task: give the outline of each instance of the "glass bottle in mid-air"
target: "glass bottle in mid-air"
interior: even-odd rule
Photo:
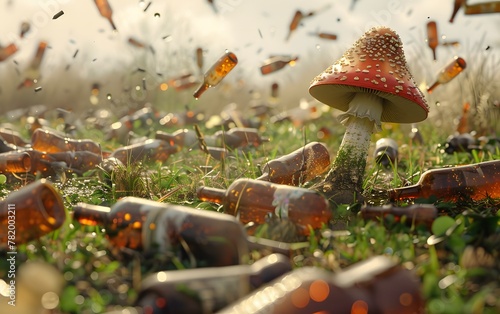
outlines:
[[[466,63],[464,59],[460,57],[455,57],[448,65],[439,72],[435,81],[427,90],[428,93],[432,93],[432,92],[438,85],[445,84],[452,80],[466,68]]]
[[[115,30],[117,29],[112,18],[113,12],[107,0],[95,0],[95,3],[102,17],[106,18],[110,23],[114,31]]]
[[[226,50],[225,54],[214,63],[210,69],[205,72],[204,76],[204,80],[202,84],[198,88],[193,95],[197,99],[207,90],[211,87],[218,85],[222,79],[238,64],[238,60],[235,54],[231,52]]]
[[[274,56],[265,60],[263,65],[260,68],[261,74],[264,75],[270,74],[282,69],[286,66],[288,65],[293,66],[295,65],[298,59],[298,57],[281,56]]]
[[[436,49],[439,44],[439,41],[437,29],[437,23],[434,21],[429,21],[427,24],[427,39],[429,48],[432,50],[433,56],[433,60],[436,60]]]

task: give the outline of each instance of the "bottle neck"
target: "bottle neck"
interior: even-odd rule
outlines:
[[[96,226],[101,226],[105,227],[110,224],[109,215],[111,210],[109,207],[80,203],[73,207],[73,219],[78,221],[81,225]]]
[[[225,190],[221,189],[214,188],[202,186],[197,189],[197,195],[199,199],[203,201],[207,201],[219,204],[223,204],[225,197]]]
[[[210,86],[209,84],[203,83],[199,86],[199,87],[194,93],[193,95],[195,99],[199,99],[199,98]]]
[[[411,185],[413,186],[402,187],[389,190],[388,189],[388,194],[390,201],[394,201],[406,199],[413,199],[421,197],[421,187],[418,185]]]

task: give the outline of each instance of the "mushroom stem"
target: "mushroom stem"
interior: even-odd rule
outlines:
[[[338,118],[347,127],[341,144],[339,150],[330,170],[322,184],[321,191],[333,202],[338,204],[343,203],[350,204],[354,202],[360,202],[363,200],[362,191],[363,178],[365,170],[368,151],[370,144],[371,134],[373,133],[374,127],[379,128],[382,109],[382,99],[376,95],[365,93],[357,93],[349,105],[349,110]]]

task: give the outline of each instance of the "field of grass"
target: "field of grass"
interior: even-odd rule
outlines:
[[[118,249],[110,245],[102,228],[82,226],[71,219],[72,206],[79,202],[109,206],[124,196],[134,196],[206,210],[223,211],[218,205],[198,201],[195,189],[202,184],[212,187],[226,188],[236,178],[257,178],[261,173],[261,167],[269,160],[292,151],[311,141],[320,141],[326,144],[333,159],[342,139],[344,128],[332,118],[331,112],[326,112],[320,118],[301,127],[294,126],[290,121],[272,124],[265,117],[260,132],[270,140],[260,146],[234,152],[222,162],[209,157],[199,149],[185,149],[173,155],[163,164],[151,163],[129,165],[116,169],[112,176],[99,169],[90,171],[81,176],[66,174],[52,180],[64,199],[68,219],[60,229],[18,248],[17,263],[18,270],[26,261],[43,261],[55,267],[63,285],[61,294],[50,302],[46,302],[49,313],[96,313],[108,311],[133,304],[143,277],[155,271],[170,269],[191,268],[190,260],[181,260],[176,253],[156,259],[132,250]],[[424,227],[401,223],[388,216],[384,221],[364,221],[358,214],[361,204],[346,204],[333,208],[334,220],[307,238],[302,238],[294,232],[294,226],[286,222],[272,221],[259,229],[257,235],[285,242],[309,241],[309,248],[296,251],[292,259],[294,267],[315,265],[335,272],[371,256],[384,255],[390,256],[421,279],[422,289],[428,313],[498,313],[500,309],[500,265],[499,261],[500,215],[498,199],[453,203],[432,199],[421,199],[417,201],[435,204],[442,218],[436,220],[431,231]],[[397,168],[385,170],[376,165],[370,152],[364,184],[367,204],[379,205],[388,203],[384,190],[416,182],[423,171],[450,165],[468,164],[500,158],[500,151],[445,154],[442,146],[449,135],[425,122],[418,126],[425,143],[414,142],[409,135],[410,127],[403,125],[384,125],[384,130],[372,137],[372,148],[375,140],[382,137],[392,137],[399,145],[399,162]],[[104,134],[99,130],[89,128],[78,131],[77,138],[91,138],[101,143],[104,150],[111,150],[120,146],[116,141],[100,142]],[[170,133],[178,129],[155,126],[136,129],[137,134],[152,137],[157,128]],[[1,198],[7,196],[10,191],[19,187],[22,181],[0,185]],[[0,259],[0,276],[5,279],[8,266],[5,254]],[[318,137],[321,126],[332,132],[328,137]],[[442,239],[431,246],[427,240],[434,235]],[[207,129],[201,124],[202,134],[211,134],[218,129]],[[305,182],[303,187],[310,188],[314,182]],[[252,254],[250,260],[258,258],[259,254]],[[55,128],[59,127],[55,121],[51,126]]]

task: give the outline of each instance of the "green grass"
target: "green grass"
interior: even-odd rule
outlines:
[[[71,220],[71,207],[79,202],[110,206],[123,196],[135,196],[207,210],[222,211],[219,205],[199,201],[196,197],[196,188],[201,184],[224,189],[235,179],[243,177],[255,178],[259,176],[266,161],[295,150],[308,142],[320,140],[328,146],[333,160],[345,129],[333,120],[328,111],[319,119],[299,130],[288,122],[277,124],[264,124],[262,135],[270,138],[269,142],[258,147],[236,152],[224,161],[218,161],[208,157],[201,150],[183,151],[173,155],[164,164],[148,163],[120,166],[110,173],[98,168],[88,172],[82,177],[68,175],[55,184],[63,197],[68,214],[67,222],[58,230],[35,241],[18,247],[18,268],[26,261],[44,261],[52,265],[59,271],[65,282],[58,307],[51,313],[97,313],[133,303],[142,278],[155,271],[190,267],[189,261],[181,260],[175,253],[155,259],[131,250],[120,250],[109,245],[102,228],[96,227],[85,227]],[[448,203],[435,200],[418,200],[436,204],[440,213],[431,230],[394,221],[389,215],[383,222],[361,220],[359,216],[359,204],[344,204],[335,209],[333,222],[304,240],[296,237],[294,226],[286,222],[272,221],[258,229],[257,235],[283,241],[307,240],[310,244],[309,248],[301,250],[292,259],[295,267],[315,265],[337,272],[352,264],[372,256],[383,254],[392,256],[420,278],[429,313],[497,313],[500,309],[500,265],[499,261],[500,223],[499,200],[489,199],[477,202]],[[398,142],[400,150],[399,163],[388,169],[380,169],[369,154],[364,183],[366,200],[371,204],[380,205],[388,202],[383,191],[407,183],[415,183],[423,171],[448,165],[472,163],[500,158],[500,152],[445,155],[437,144],[444,143],[448,134],[424,122],[419,127],[425,142],[423,146],[411,142],[407,126],[387,125],[382,132],[373,136],[373,144],[377,138],[390,136]],[[318,140],[316,133],[322,125],[333,131],[329,138]],[[94,129],[80,132],[79,137],[102,138],[103,134]],[[5,255],[0,258],[0,274],[4,279],[7,267]],[[0,188],[4,196],[17,185],[2,184]],[[430,237],[440,239],[435,245],[427,243]],[[216,131],[200,127],[205,135]],[[150,130],[135,130],[140,134],[149,135]],[[105,143],[104,147],[117,147],[118,143]],[[304,187],[310,187],[315,182],[307,182]]]

